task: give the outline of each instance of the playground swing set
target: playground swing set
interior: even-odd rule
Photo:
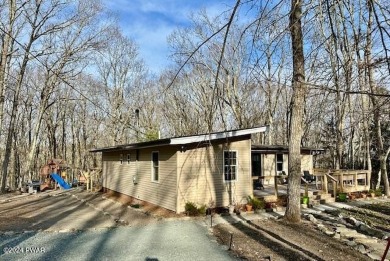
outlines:
[[[79,169],[72,169],[64,160],[60,159],[50,159],[46,165],[41,168],[40,173],[40,179],[41,183],[40,187],[40,191],[43,191],[47,189],[57,189],[57,187],[61,187],[63,189],[70,189],[72,186],[85,185],[87,190],[95,191],[100,190],[101,186],[101,169],[97,168],[89,169],[87,171]]]

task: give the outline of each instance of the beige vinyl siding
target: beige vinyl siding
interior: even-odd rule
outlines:
[[[193,202],[199,205],[205,204],[208,206],[212,203],[214,207],[219,206],[227,206],[234,202],[238,203],[243,202],[247,196],[253,194],[252,186],[250,161],[251,159],[250,151],[251,141],[249,140],[236,141],[226,144],[220,144],[189,149],[184,152],[178,152],[177,156],[178,190],[178,197],[177,212],[184,212],[184,207],[186,202]],[[223,155],[224,150],[237,151],[237,172],[236,180],[227,182],[224,179],[223,168],[224,170]]]
[[[176,176],[176,171],[177,167],[176,160],[176,149],[171,147],[160,147],[151,149],[143,149],[139,150],[139,161],[136,163],[136,151],[128,151],[107,153],[103,153],[103,186],[107,188],[133,197],[142,200],[152,203],[171,210],[176,211]],[[152,181],[152,152],[159,152],[159,178],[158,182]],[[120,165],[119,158],[120,153],[124,155],[124,162]],[[127,154],[131,153],[131,163],[127,165]],[[137,184],[133,184],[133,177],[136,176]]]
[[[302,174],[304,173],[302,172],[306,170],[310,172],[310,174],[313,174],[313,156],[311,155],[301,155],[301,166]]]
[[[274,184],[274,178],[271,177],[275,176],[276,170],[276,163],[275,165],[276,159],[276,155],[274,154],[263,154],[263,170],[264,180],[264,184]]]
[[[263,173],[265,177],[264,180],[264,184],[274,184],[274,178],[267,178],[267,176],[275,176],[276,170],[276,154],[270,154],[264,153],[266,154],[262,154],[263,162]],[[311,155],[301,155],[301,167],[302,173],[303,175],[303,170],[308,170],[311,174],[313,171],[313,156]],[[283,157],[283,169],[288,176],[288,154],[284,154]]]

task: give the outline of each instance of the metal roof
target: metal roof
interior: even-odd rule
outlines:
[[[176,137],[156,140],[152,141],[120,145],[108,147],[92,149],[90,152],[100,152],[109,151],[126,150],[146,148],[162,146],[169,145],[182,145],[194,143],[207,142],[214,140],[224,139],[242,136],[263,132],[267,131],[267,126],[262,126],[260,127],[255,127],[251,128],[241,129],[219,132],[209,133],[196,135]]]

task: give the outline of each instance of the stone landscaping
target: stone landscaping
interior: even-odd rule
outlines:
[[[324,212],[320,211],[311,211],[308,213],[304,214],[304,218],[316,225],[317,229],[328,236],[340,241],[340,242],[349,246],[366,255],[374,260],[381,260],[381,256],[384,252],[386,245],[386,239],[390,238],[390,233],[377,229],[373,228],[352,216],[343,216],[339,210],[325,210]]]

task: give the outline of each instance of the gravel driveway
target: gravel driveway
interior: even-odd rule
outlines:
[[[193,221],[177,221],[163,221],[145,226],[111,228],[78,232],[68,232],[64,233],[52,232],[28,233],[0,236],[0,248],[1,252],[0,260],[234,260],[228,253],[225,247],[221,246],[209,235],[206,227]]]
[[[225,246],[219,245],[204,222],[199,219],[190,219],[178,217],[172,218],[164,218],[156,216],[142,210],[136,210],[102,197],[102,193],[90,193],[77,189],[72,191],[43,193],[37,195],[10,197],[0,197],[0,260],[233,260]]]

